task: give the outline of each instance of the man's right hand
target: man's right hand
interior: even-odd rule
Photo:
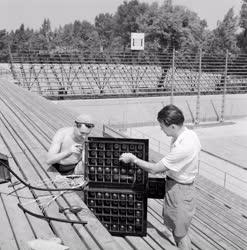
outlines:
[[[70,149],[71,153],[74,154],[72,153],[77,154],[81,154],[83,149],[83,145],[81,144],[73,144]]]

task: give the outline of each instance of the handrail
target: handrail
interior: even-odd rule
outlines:
[[[7,69],[3,68],[0,68],[0,75],[6,75],[11,74],[11,71]]]
[[[231,161],[215,154],[204,149],[201,149],[201,151],[210,155],[226,162],[233,165],[243,169],[245,169],[247,168],[237,163]],[[150,139],[157,141],[159,145],[167,145],[163,143],[155,138],[152,137],[136,129],[135,130],[135,131]],[[160,154],[160,151],[159,152]]]
[[[224,161],[228,163],[236,166],[243,169],[247,169],[245,167],[237,163],[231,161],[215,154],[204,149],[201,150],[201,151],[210,155]]]

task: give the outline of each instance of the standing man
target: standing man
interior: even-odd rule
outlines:
[[[74,127],[67,127],[59,129],[54,136],[47,155],[47,164],[56,168],[60,173],[65,175],[72,174],[84,174],[84,166],[85,142],[92,129],[94,125],[93,121],[90,115],[82,114],[77,117],[74,122]]]
[[[157,119],[160,125],[161,129],[167,136],[172,137],[170,152],[162,159],[157,163],[153,163],[147,162],[138,158],[134,155],[130,153],[125,153],[120,156],[120,160],[126,163],[133,163],[148,172],[153,174],[165,172],[166,174],[166,191],[163,204],[163,212],[164,222],[172,232],[176,243],[179,249],[187,250],[191,248],[191,241],[188,235],[188,230],[193,216],[195,212],[195,192],[194,181],[198,173],[199,153],[201,149],[201,144],[195,132],[186,128],[184,125],[184,116],[181,110],[174,105],[167,105],[159,111]]]

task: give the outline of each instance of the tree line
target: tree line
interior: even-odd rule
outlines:
[[[235,14],[233,8],[229,9],[225,15],[222,21],[218,21],[216,29],[210,30],[208,29],[206,21],[202,19],[194,12],[183,6],[173,4],[171,0],[166,0],[160,5],[156,2],[149,4],[145,3],[141,3],[137,0],[125,1],[117,8],[116,14],[102,13],[96,16],[93,24],[87,21],[74,20],[74,23],[70,23],[52,30],[50,20],[46,18],[38,30],[28,29],[22,23],[18,29],[12,31],[0,30],[0,61],[8,61],[9,50],[17,52],[19,51],[46,50],[53,52],[74,52],[78,51],[89,52],[113,52],[130,50],[130,36],[131,32],[141,32],[145,33],[145,50],[161,53],[169,52],[173,49],[182,53],[194,53],[201,49],[206,53],[213,54],[218,54],[225,53],[226,49],[230,53],[238,54],[247,52],[247,0],[243,0],[240,13]]]

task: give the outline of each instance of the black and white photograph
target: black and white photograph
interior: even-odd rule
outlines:
[[[0,250],[243,250],[247,249],[247,0],[39,0],[0,0]]]

